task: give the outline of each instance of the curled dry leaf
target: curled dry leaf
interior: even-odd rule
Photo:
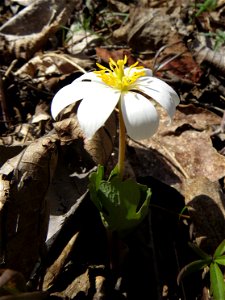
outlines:
[[[104,127],[100,128],[93,138],[89,140],[84,137],[79,125],[77,118],[74,116],[71,118],[65,119],[54,124],[55,129],[58,135],[62,145],[64,145],[80,139],[84,141],[84,148],[87,152],[95,164],[100,164],[104,165],[107,161],[113,149],[114,142],[116,134],[116,117],[114,112],[106,122]]]
[[[85,270],[85,272],[76,277],[67,287],[64,291],[52,293],[52,295],[60,296],[61,297],[70,299],[74,299],[80,295],[85,295],[87,298],[99,300],[101,299],[105,299],[108,297],[112,296],[112,291],[107,294],[107,288],[109,291],[109,289],[106,282],[105,272],[105,268],[102,264],[98,266],[94,265],[93,266],[89,266],[89,268]]]
[[[4,47],[6,47],[8,52],[18,58],[23,58],[28,59],[37,51],[42,48],[50,36],[54,34],[58,30],[60,26],[64,25],[68,19],[71,13],[80,2],[79,0],[65,1],[67,0],[37,0],[25,8],[3,25],[0,29],[0,36],[3,43],[0,44],[0,52],[2,52]]]
[[[43,280],[43,284],[42,289],[45,291],[49,289],[56,282],[58,275],[59,277],[60,272],[62,272],[71,250],[73,247],[77,239],[79,232],[76,232],[69,241],[59,256],[55,261],[47,270]]]
[[[87,297],[91,286],[89,278],[89,272],[87,269],[86,272],[76,277],[67,287],[64,291],[52,293],[52,295],[59,296],[57,297],[61,297],[64,299],[75,299],[78,294],[82,294],[82,295]]]
[[[194,178],[185,179],[183,183],[183,190],[185,198],[185,203],[188,207],[189,212],[191,216],[194,225],[193,232],[193,236],[200,247],[209,253],[213,254],[217,246],[224,240],[225,226],[225,199],[224,194],[218,181],[217,182],[213,182],[208,179],[204,177],[196,177]]]
[[[76,30],[72,27],[76,27],[76,23],[75,25],[72,25],[68,33],[67,38],[67,43],[66,45],[68,49],[68,52],[73,55],[84,54],[86,49],[94,48],[102,43],[102,39],[96,34],[93,33],[93,32],[82,29]]]
[[[168,73],[171,77],[172,75],[179,78],[193,82],[197,82],[202,74],[202,73],[198,65],[193,58],[192,55],[182,40],[182,36],[178,32],[171,22],[171,18],[167,11],[167,9],[162,7],[158,8],[150,8],[136,7],[131,11],[129,23],[115,31],[114,34],[115,38],[125,40],[133,50],[143,53],[152,51],[153,58],[151,63],[149,59],[148,61],[143,61],[147,67],[153,68],[155,52],[164,47],[164,51],[161,52],[158,63],[155,67],[164,66],[161,70]]]
[[[189,46],[198,64],[203,64],[201,63],[206,62],[213,66],[217,69],[224,73],[225,71],[225,64],[224,49],[214,50],[208,46],[207,37],[202,34],[203,35],[198,34],[197,33],[195,37],[189,44]]]
[[[44,198],[57,162],[56,136],[48,136],[40,139],[32,143],[19,154],[6,162],[0,169],[1,179],[0,185],[1,187],[1,196],[0,201],[1,205],[0,216],[0,222],[1,226],[0,231],[1,249],[1,260],[4,261],[7,268],[11,268],[22,272],[26,279],[28,278],[43,249],[46,237],[48,227],[49,211],[48,206]]]
[[[166,114],[159,108],[162,112],[161,124],[159,129],[152,139],[144,140],[141,152],[137,144],[132,143],[135,147],[139,158],[144,160],[145,164],[148,164],[144,175],[142,167],[140,171],[140,175],[145,176],[151,175],[161,181],[176,188],[182,193],[182,181],[186,178],[192,178],[196,176],[204,176],[213,181],[217,181],[225,176],[225,157],[219,154],[212,144],[211,135],[215,127],[220,125],[221,119],[219,116],[203,108],[197,108],[192,105],[178,107],[172,123],[168,127],[166,124]],[[163,167],[164,172],[161,172],[161,167]],[[138,173],[138,165],[137,170]]]
[[[64,77],[78,70],[82,72],[87,68],[88,69],[92,68],[93,63],[85,56],[81,58],[76,57],[63,53],[48,52],[44,54],[37,55],[31,59],[14,73],[15,75],[23,79],[32,78],[33,83],[43,84],[45,86],[50,86],[51,88],[50,82],[48,85],[48,79],[46,79],[46,75],[61,75]]]

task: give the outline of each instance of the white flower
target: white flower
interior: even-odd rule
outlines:
[[[125,58],[116,62],[110,59],[109,68],[105,68],[99,64],[96,65],[101,69],[98,71],[90,72],[83,75],[57,92],[53,99],[51,107],[52,116],[56,118],[60,111],[70,104],[82,100],[78,108],[77,115],[80,126],[87,138],[91,138],[101,126],[102,127],[113,111],[119,103],[121,108],[124,121],[128,135],[135,140],[145,139],[150,137],[157,131],[159,124],[159,116],[152,102],[153,99],[161,105],[167,112],[171,120],[175,112],[176,107],[179,103],[179,98],[176,92],[167,84],[161,80],[153,77],[150,69],[146,69],[142,67],[137,67],[138,62],[127,68],[124,67],[127,61],[126,55]]]

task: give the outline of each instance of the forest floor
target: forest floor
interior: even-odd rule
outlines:
[[[151,300],[211,300],[209,271],[207,267],[195,270],[183,277],[184,266],[199,259],[200,248],[211,256],[225,237],[225,208],[224,187],[225,165],[225,54],[225,1],[145,0],[136,1],[116,0],[95,1],[69,0],[3,0],[0,5],[0,261],[0,299],[72,299],[115,300],[120,299]],[[52,100],[57,91],[84,73],[97,69],[96,62],[107,66],[110,57],[115,60],[123,59],[126,54],[129,66],[135,63],[151,69],[155,76],[168,83],[179,95],[180,101],[171,124],[167,124],[167,116],[160,107],[160,128],[152,138],[137,142],[127,137],[126,160],[126,174],[152,189],[148,214],[141,224],[121,238],[115,232],[110,238],[115,256],[110,256],[109,238],[96,208],[89,198],[88,187],[88,177],[98,164],[104,165],[107,174],[115,166],[118,153],[117,117],[116,111],[90,141],[85,138],[76,119],[76,105],[69,105],[55,122],[52,117],[50,109]]]

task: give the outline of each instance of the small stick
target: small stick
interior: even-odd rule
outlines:
[[[8,128],[8,124],[10,123],[8,113],[7,107],[5,99],[4,88],[3,80],[1,76],[0,77],[0,102],[2,113],[3,122],[5,123],[5,127]]]

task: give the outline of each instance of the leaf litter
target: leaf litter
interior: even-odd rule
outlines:
[[[124,1],[5,1],[1,4],[0,33],[0,74],[2,81],[0,88],[1,117],[0,160],[0,248],[1,266],[0,283],[1,287],[0,298],[6,295],[13,299],[201,299],[208,288],[207,282],[203,281],[200,273],[186,279],[181,287],[176,285],[176,278],[182,266],[194,259],[194,254],[188,246],[190,240],[211,254],[224,238],[225,227],[224,182],[225,169],[224,146],[224,45],[222,40],[219,50],[214,48],[216,31],[224,29],[224,1],[219,1],[213,11],[204,11],[198,16],[194,17],[196,13],[195,1]],[[179,92],[181,101],[172,124],[168,127],[165,112],[161,109],[161,122],[159,130],[151,139],[138,143],[128,139],[126,170],[152,189],[148,218],[117,245],[121,254],[121,260],[116,270],[111,274],[108,268],[106,236],[97,212],[89,198],[88,189],[88,176],[100,163],[106,165],[106,173],[114,166],[117,155],[116,112],[90,142],[85,139],[76,120],[76,106],[70,106],[64,110],[57,122],[51,120],[50,107],[52,98],[59,89],[82,74],[95,68],[95,62],[107,63],[110,56],[116,60],[127,54],[129,66],[137,60],[144,66],[153,69],[155,75],[165,80]],[[16,284],[4,281],[5,275]],[[17,296],[11,286],[17,288]]]

